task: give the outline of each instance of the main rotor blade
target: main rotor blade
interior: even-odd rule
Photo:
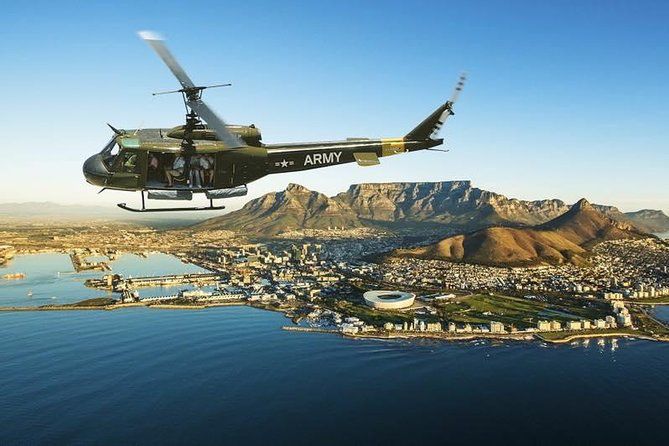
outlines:
[[[214,113],[201,99],[191,101],[187,101],[187,105],[213,129],[219,138],[227,147],[231,149],[243,147],[244,145],[237,136],[231,133],[227,128],[225,122]]]
[[[165,44],[163,39],[156,33],[149,31],[141,31],[137,34],[146,42],[147,42],[163,61],[179,81],[183,88],[194,88],[195,85],[171,53]]]

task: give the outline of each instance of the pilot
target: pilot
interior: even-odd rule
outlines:
[[[124,164],[123,162],[124,170],[127,172],[134,172],[136,166],[137,156],[134,152],[130,154],[126,154]]]
[[[173,182],[175,177],[177,178],[182,176],[184,171],[185,165],[185,161],[182,155],[177,155],[174,160],[172,164],[172,169],[165,169],[166,178],[168,183],[166,187],[173,187]]]

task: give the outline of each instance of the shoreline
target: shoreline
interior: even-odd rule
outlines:
[[[482,333],[459,335],[452,335],[441,332],[391,333],[393,332],[379,333],[346,334],[333,329],[329,329],[314,327],[283,326],[282,329],[288,331],[312,333],[321,333],[338,334],[345,338],[376,339],[380,340],[397,339],[431,339],[450,342],[460,342],[476,340],[521,341],[529,342],[538,341],[555,344],[565,344],[577,339],[616,337],[662,342],[669,342],[669,337],[653,337],[642,333],[638,334],[623,332],[618,332],[588,333],[569,335],[563,338],[555,339],[548,339],[543,337],[537,333],[522,333],[494,334]]]
[[[397,339],[429,339],[450,342],[463,342],[475,340],[518,341],[530,342],[537,341],[553,344],[565,344],[580,339],[603,338],[616,337],[661,342],[669,342],[669,337],[655,337],[642,333],[616,332],[603,332],[577,333],[556,339],[549,339],[538,333],[513,333],[501,334],[479,333],[455,335],[443,332],[417,332],[395,333],[391,332],[377,333],[346,334],[334,329],[292,325],[280,327],[282,330],[294,332],[336,334],[346,338],[355,339],[376,339],[380,340]],[[98,306],[85,306],[65,305],[32,307],[28,306],[18,307],[0,307],[0,312],[25,312],[64,311],[112,311],[130,308],[145,308],[163,310],[201,310],[209,308],[237,306],[247,306],[260,310],[271,311],[286,314],[283,310],[255,306],[246,302],[231,302],[207,303],[189,305],[183,304],[174,304],[129,303]]]
[[[669,342],[669,337],[654,337],[646,334],[640,333],[639,334],[623,332],[607,332],[603,333],[589,333],[569,335],[563,338],[555,339],[547,339],[538,334],[537,333],[536,338],[548,343],[559,344],[568,343],[580,339],[602,338],[613,337],[620,337],[661,342]]]

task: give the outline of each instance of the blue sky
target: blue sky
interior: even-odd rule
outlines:
[[[81,165],[87,156],[99,150],[110,137],[105,121],[120,127],[168,127],[182,123],[183,108],[177,96],[152,97],[149,93],[178,87],[170,73],[135,33],[143,29],[159,30],[196,83],[232,82],[234,87],[207,92],[207,102],[230,123],[259,125],[265,142],[337,139],[353,136],[385,137],[402,136],[448,97],[460,72],[466,70],[470,77],[452,118],[442,131],[451,153],[425,152],[383,159],[381,166],[366,169],[351,165],[303,173],[270,176],[250,185],[250,197],[282,188],[290,181],[333,195],[355,182],[470,180],[477,186],[522,199],[559,198],[572,203],[581,197],[626,209],[659,208],[669,212],[669,89],[668,85],[669,4],[665,2],[569,1],[430,2],[426,1],[238,2],[130,2],[16,2],[4,5],[0,20],[0,82],[4,104],[0,111],[0,153],[7,159],[0,182],[0,202],[47,200],[65,203],[109,204],[136,199],[129,193],[106,192],[101,195],[82,178]]]

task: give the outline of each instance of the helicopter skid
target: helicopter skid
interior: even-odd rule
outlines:
[[[212,211],[225,209],[225,206],[214,206],[213,202],[213,198],[209,198],[209,206],[189,207],[154,208],[147,208],[145,205],[145,195],[143,189],[141,192],[141,208],[134,208],[129,206],[125,203],[121,203],[117,204],[118,207],[124,210],[137,213],[160,212],[190,211]],[[152,198],[150,194],[148,198]]]
[[[213,206],[213,205],[201,207],[185,207],[163,208],[134,208],[129,206],[125,203],[120,203],[116,205],[122,209],[127,211],[139,213],[160,212],[187,211],[207,211],[220,210],[225,209],[225,206]]]

